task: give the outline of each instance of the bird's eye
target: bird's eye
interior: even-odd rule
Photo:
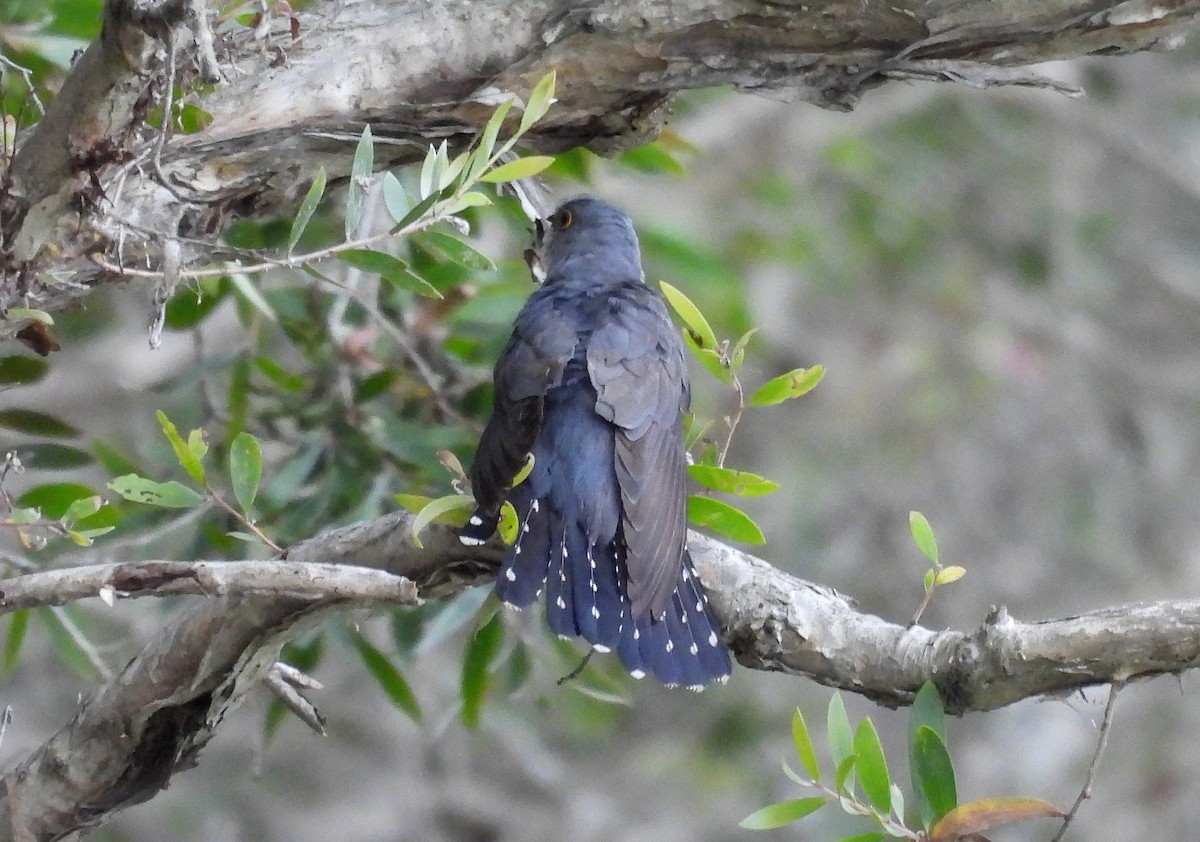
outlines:
[[[561,230],[564,230],[570,227],[573,221],[572,215],[570,211],[564,209],[557,214],[553,221],[555,226]]]

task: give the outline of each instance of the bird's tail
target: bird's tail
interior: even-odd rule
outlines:
[[[731,673],[731,663],[702,586],[686,553],[668,609],[660,616],[633,617],[627,591],[628,576],[622,535],[606,543],[590,543],[579,521],[565,518],[546,502],[518,492],[513,501],[520,518],[518,536],[502,564],[496,587],[499,598],[512,607],[525,608],[545,589],[547,619],[552,631],[566,638],[581,636],[600,652],[616,651],[623,664],[636,679],[651,674],[668,686],[682,685],[698,691],[714,681],[724,682]]]

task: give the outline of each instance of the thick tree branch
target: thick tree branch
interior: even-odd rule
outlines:
[[[299,38],[293,39],[287,18],[251,30],[226,27],[214,47],[198,0],[106,0],[103,34],[85,52],[42,121],[24,137],[0,194],[0,339],[11,337],[26,321],[1,317],[11,307],[57,310],[115,276],[88,258],[102,251],[111,265],[155,267],[178,248],[182,269],[212,261],[217,234],[233,219],[294,203],[319,164],[336,180],[348,175],[353,141],[366,123],[373,127],[379,167],[414,161],[436,139],[467,144],[505,92],[525,94],[551,69],[557,72],[559,104],[527,140],[549,152],[582,145],[607,153],[653,138],[678,90],[729,84],[745,89],[786,89],[823,106],[849,109],[866,90],[892,78],[935,78],[970,84],[1044,84],[1042,79],[1006,68],[1056,58],[1170,46],[1194,27],[1200,0],[1062,0],[1054,5],[982,0],[878,4],[847,0],[807,5],[726,0],[681,0],[669,4],[610,0],[581,4],[555,0],[443,0],[407,3],[317,4],[299,16]],[[167,75],[168,42],[177,45],[180,82],[188,92],[198,77],[213,78],[215,58],[225,79],[214,90],[189,98],[214,117],[200,133],[164,137],[145,120]]]
[[[331,610],[370,601],[413,602],[413,584],[425,596],[450,593],[491,580],[503,550],[497,544],[464,548],[449,528],[430,527],[420,550],[411,542],[411,515],[399,513],[320,535],[291,549],[287,562],[120,564],[21,576],[0,583],[6,599],[30,605],[62,602],[49,586],[55,582],[81,596],[97,594],[106,584],[127,593],[226,592],[180,614],[113,680],[85,701],[70,724],[6,775],[0,798],[0,839],[55,839],[156,794],[176,771],[189,767],[229,710],[274,665],[283,642]],[[788,672],[864,695],[890,707],[906,704],[926,679],[938,684],[951,711],[986,710],[1041,694],[1064,694],[1086,686],[1190,669],[1200,661],[1200,599],[1111,608],[1065,619],[1025,624],[996,608],[973,634],[905,627],[858,611],[846,597],[783,573],[759,559],[693,533],[690,547],[739,662],[747,667]],[[264,593],[260,588],[273,579],[287,586],[279,593]]]

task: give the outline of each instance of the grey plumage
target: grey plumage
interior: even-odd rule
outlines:
[[[682,418],[690,399],[683,345],[660,295],[643,282],[637,238],[628,216],[598,199],[584,198],[567,202],[550,217],[537,258],[546,278],[518,316],[511,339],[496,366],[494,409],[476,452],[470,475],[479,510],[463,533],[464,542],[483,540],[494,530],[500,506],[507,498],[518,512],[519,534],[502,567],[496,590],[504,601],[521,608],[531,603],[545,586],[548,621],[563,636],[581,635],[602,652],[615,649],[632,674],[652,673],[666,683],[698,688],[729,676],[729,659],[686,550],[686,470]],[[508,488],[530,452],[536,457],[532,472],[522,485]]]

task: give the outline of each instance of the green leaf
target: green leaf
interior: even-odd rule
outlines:
[[[441,197],[440,194],[435,193],[424,197],[415,205],[410,209],[406,215],[393,226],[390,233],[398,233],[409,226],[423,219],[425,215]]]
[[[952,761],[941,737],[934,729],[926,725],[921,725],[916,729],[912,751],[917,781],[917,791],[923,794],[931,810],[935,823],[958,805],[955,777]]]
[[[524,482],[531,473],[535,465],[535,458],[532,452],[527,455],[523,465],[511,481],[510,488],[514,488]]]
[[[733,380],[731,371],[719,351],[701,348],[696,342],[690,331],[684,331],[684,337],[685,343],[695,358],[701,363],[703,367],[719,381],[728,385],[732,384]]]
[[[760,496],[771,493],[780,488],[779,484],[749,472],[706,465],[688,465],[689,474],[700,484],[715,490],[740,496]]]
[[[682,176],[686,174],[686,170],[675,157],[658,143],[650,143],[629,150],[619,155],[616,159],[617,163],[643,173],[654,174],[663,174],[673,176]]]
[[[474,249],[458,238],[440,231],[426,231],[414,236],[421,246],[434,254],[469,269],[480,271],[491,271],[496,268],[494,263],[487,257]]]
[[[813,782],[820,782],[820,770],[810,734],[802,713],[798,707],[794,711],[792,724],[793,740],[797,754]]]
[[[51,438],[71,438],[79,435],[80,431],[73,426],[50,415],[38,411],[23,409],[9,409],[0,411],[0,426],[20,432]]]
[[[935,575],[934,570],[931,568],[925,571],[923,578],[924,591],[929,591],[934,585]]]
[[[30,612],[27,608],[15,611],[12,615],[5,643],[3,667],[5,673],[10,673],[18,663],[20,652],[27,633]]]
[[[718,345],[714,332],[707,320],[696,305],[681,291],[665,281],[661,281],[660,286],[665,298],[685,324],[687,334],[700,349],[715,351]]]
[[[483,701],[492,683],[491,666],[500,649],[504,635],[503,619],[497,612],[486,624],[475,633],[469,641],[464,655],[461,685],[463,705],[461,716],[465,727],[477,730]]]
[[[881,842],[888,834],[878,831],[869,831],[864,833],[841,839],[839,842]]]
[[[327,176],[324,167],[320,167],[316,174],[292,224],[288,239],[286,252],[290,255],[299,241],[311,219],[323,195],[326,186]]]
[[[103,498],[99,494],[74,500],[62,515],[62,520],[68,524],[73,524],[78,521],[96,514],[104,504]]]
[[[751,406],[765,406],[778,404],[801,396],[812,390],[821,380],[825,373],[824,365],[817,365],[807,369],[798,368],[770,380],[757,389],[747,403]]]
[[[351,641],[357,650],[364,665],[380,686],[394,706],[406,714],[415,722],[421,722],[422,712],[416,696],[400,671],[387,657],[360,634],[351,633]]]
[[[245,432],[240,432],[230,444],[229,465],[231,484],[235,497],[244,512],[249,515],[251,507],[258,492],[262,474],[262,458],[260,444],[254,436]]]
[[[465,181],[468,185],[474,183],[484,171],[492,158],[492,153],[495,147],[495,143],[503,123],[514,102],[514,98],[510,98],[498,106],[489,119],[482,133],[475,149],[471,154],[471,160]]]
[[[191,508],[203,502],[204,497],[196,491],[173,480],[161,483],[133,474],[128,474],[114,479],[108,486],[126,499],[135,502],[169,508]]]
[[[251,306],[271,322],[278,322],[278,317],[274,308],[258,288],[249,275],[241,272],[233,272],[228,275],[235,294]]]
[[[746,347],[751,338],[758,332],[758,328],[751,328],[738,340],[730,354],[729,364],[731,372],[736,373],[739,371],[744,361]]]
[[[827,713],[827,728],[830,753],[835,767],[840,768],[853,753],[853,736],[843,700],[840,693],[834,693],[829,702]]]
[[[207,128],[214,119],[212,114],[191,103],[184,103],[175,117],[175,121],[181,134],[195,134]]]
[[[40,509],[44,517],[51,519],[61,519],[74,503],[82,499],[89,499],[96,493],[92,488],[78,483],[52,483],[36,486],[20,496],[15,502],[18,507]]]
[[[445,213],[450,214],[456,214],[468,208],[472,207],[489,206],[493,204],[491,199],[483,193],[473,191],[462,194],[448,203],[445,208]]]
[[[875,728],[869,718],[863,718],[855,731],[853,742],[853,749],[857,758],[855,769],[864,791],[874,806],[881,814],[886,815],[891,811],[891,782],[884,753]]]
[[[962,578],[965,574],[965,569],[960,566],[947,566],[937,573],[934,580],[934,584],[939,585],[943,585],[952,583]]]
[[[431,143],[423,161],[418,181],[419,192],[422,197],[427,198],[437,193],[434,188],[440,175],[440,161],[437,149]]]
[[[54,321],[50,314],[42,310],[22,307],[13,307],[8,309],[5,315],[8,321],[13,322],[21,320],[26,320],[35,321],[47,325],[53,325]]]
[[[924,515],[917,511],[910,511],[909,518],[910,532],[914,541],[918,547],[926,556],[933,565],[938,565],[938,551],[935,537],[931,525]]]
[[[373,141],[370,125],[365,125],[357,145],[352,164],[352,170],[348,186],[344,219],[344,231],[347,241],[355,237],[367,192],[366,188],[374,169],[374,154]]]
[[[156,416],[165,435],[170,443],[178,461],[181,465],[198,485],[205,487],[205,473],[201,460],[207,451],[207,446],[203,442],[202,435],[196,435],[195,430],[189,438],[192,446],[184,442],[175,425],[162,410],[157,410]]]
[[[857,756],[852,753],[841,761],[837,766],[835,773],[835,790],[840,794],[847,794],[854,788],[854,772]]]
[[[0,357],[0,385],[29,384],[41,380],[49,372],[49,364],[43,360],[21,355]]]
[[[41,443],[29,445],[21,445],[18,449],[18,455],[26,468],[47,469],[68,469],[80,467],[91,464],[94,460],[92,456],[86,452],[73,447],[49,443]]]
[[[751,518],[738,509],[726,503],[693,494],[688,500],[688,516],[690,521],[697,525],[705,527],[730,539],[755,544],[765,544],[766,540],[761,530]]]
[[[785,826],[806,817],[829,802],[829,799],[821,797],[812,797],[781,802],[762,808],[744,819],[739,823],[742,828],[753,830],[773,829]]]
[[[378,274],[386,281],[399,288],[433,298],[443,298],[442,294],[427,281],[414,274],[407,263],[403,260],[387,253],[368,249],[348,249],[337,253],[336,257],[343,262],[367,272]]]
[[[399,180],[391,171],[384,173],[382,180],[382,192],[384,203],[389,215],[394,223],[403,219],[410,209],[410,205],[407,194]]]
[[[503,541],[508,545],[512,545],[515,541],[517,537],[519,525],[519,520],[515,509],[509,501],[505,500],[501,507],[500,518],[497,525],[497,531]]]
[[[455,524],[460,526],[465,520],[466,514],[475,508],[475,501],[470,496],[454,494],[431,500],[413,519],[411,530],[414,544],[419,547],[423,546],[419,538],[419,534],[422,530],[436,519],[453,512],[461,513],[463,517]]]
[[[527,156],[503,164],[483,174],[480,180],[487,183],[495,184],[514,181],[536,175],[549,167],[554,161],[553,156]]]
[[[541,78],[528,98],[517,135],[523,134],[545,115],[555,101],[556,73],[552,71]]]

